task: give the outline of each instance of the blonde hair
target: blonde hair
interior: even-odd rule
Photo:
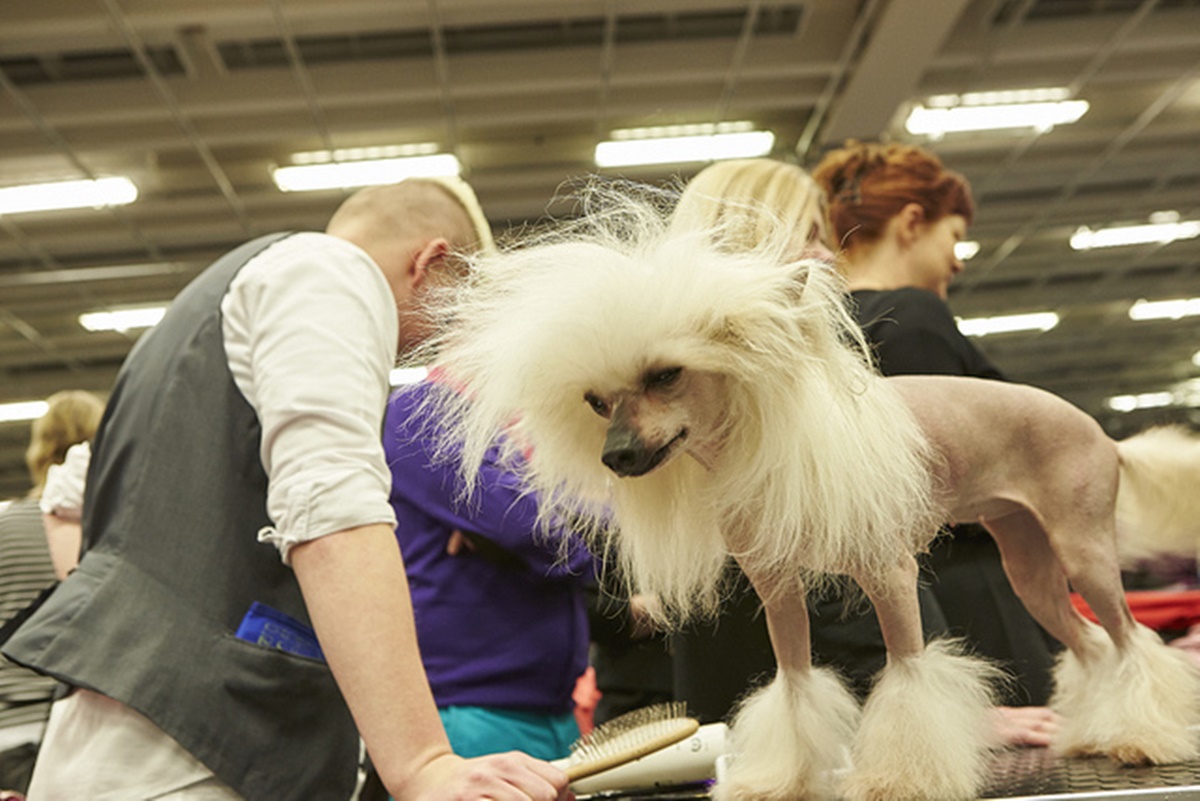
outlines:
[[[69,448],[74,445],[91,439],[97,431],[104,409],[104,403],[94,394],[80,390],[69,390],[56,393],[47,399],[48,408],[45,414],[33,422],[30,443],[26,451],[26,463],[33,485],[31,496],[40,496],[50,466],[62,463]]]
[[[491,227],[472,187],[464,180],[456,176],[446,176],[424,179],[439,186],[454,199],[467,215],[474,229],[477,250],[484,254],[495,253],[496,247]]]
[[[700,171],[685,187],[674,212],[671,226],[674,233],[699,230],[720,231],[720,245],[736,251],[752,250],[771,236],[776,236],[781,226],[791,228],[797,253],[810,243],[814,229],[823,245],[831,245],[827,240],[829,228],[823,192],[813,179],[799,166],[765,158],[719,161]]]

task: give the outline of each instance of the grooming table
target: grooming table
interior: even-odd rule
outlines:
[[[1071,799],[1075,801],[1176,801],[1200,799],[1200,760],[1175,765],[1141,768],[1120,767],[1106,758],[1060,758],[1044,747],[1007,750],[997,753],[994,760],[991,785],[982,798],[1021,801],[1036,799]]]
[[[1122,768],[1105,758],[1084,758],[1064,759],[1043,748],[1023,748],[996,752],[993,763],[993,776],[989,788],[981,798],[1010,801],[1156,801],[1200,801],[1200,759],[1178,765],[1144,768]],[[647,801],[702,801],[709,798],[709,788],[706,783],[658,789],[654,791],[598,793],[578,798],[602,801],[609,799],[637,799]]]

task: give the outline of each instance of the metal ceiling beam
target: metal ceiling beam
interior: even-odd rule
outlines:
[[[848,138],[876,139],[886,130],[900,106],[916,92],[922,76],[934,60],[968,4],[968,0],[890,0],[866,42],[865,50],[826,123],[822,138],[825,143],[836,144]]]
[[[145,75],[168,108],[173,119],[186,136],[197,154],[211,173],[214,182],[224,197],[243,228],[248,232],[252,230],[252,226],[241,201],[224,171],[206,143],[201,137],[190,119],[185,115],[174,94],[147,53],[145,42],[123,12],[117,0],[102,0],[112,23],[120,33],[128,47],[133,52]]]

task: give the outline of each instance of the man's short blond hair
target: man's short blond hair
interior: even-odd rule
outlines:
[[[492,232],[474,192],[464,180],[456,177],[409,178],[398,183],[369,187],[355,192],[335,211],[326,228],[328,233],[360,243],[398,236],[415,239],[445,237],[455,251],[466,254],[476,251],[491,252],[495,247]]]
[[[466,181],[456,176],[447,176],[424,179],[438,185],[451,195],[467,215],[473,227],[477,244],[477,250],[486,254],[494,253],[496,248],[492,230],[473,189]]]

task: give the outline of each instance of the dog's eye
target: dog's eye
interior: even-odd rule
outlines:
[[[672,367],[652,373],[648,376],[645,383],[648,388],[665,388],[670,386],[676,382],[682,373],[682,367]]]
[[[608,404],[599,397],[593,393],[589,392],[585,394],[584,399],[597,414],[601,416],[607,417],[609,413],[609,409]]]

